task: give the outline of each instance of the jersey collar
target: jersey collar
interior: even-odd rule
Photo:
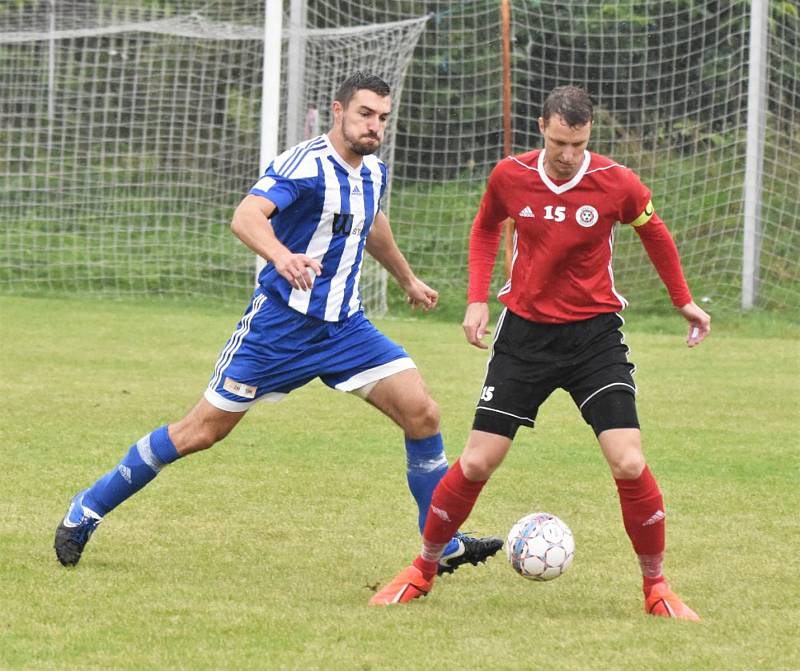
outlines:
[[[354,176],[359,176],[364,165],[363,160],[357,167],[353,167],[338,154],[330,140],[327,134],[323,134],[322,136],[327,144],[331,156],[335,162]]]
[[[565,183],[560,185],[555,184],[546,173],[544,165],[545,149],[542,149],[539,154],[537,167],[541,179],[548,188],[555,194],[560,194],[569,190],[579,183],[589,166],[591,158],[589,150],[584,150],[584,159],[578,171],[572,179]]]

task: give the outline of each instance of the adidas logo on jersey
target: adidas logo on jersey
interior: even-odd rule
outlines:
[[[530,218],[534,218],[535,216],[533,212],[529,206],[525,206],[519,213],[518,216],[521,217]]]
[[[358,186],[359,185],[354,185],[352,191],[351,190],[351,195],[361,195],[361,191]]]

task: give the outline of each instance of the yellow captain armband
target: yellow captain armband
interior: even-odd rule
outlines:
[[[648,201],[643,212],[634,220],[629,224],[635,227],[641,226],[647,223],[652,217],[655,211],[653,206],[652,201]]]

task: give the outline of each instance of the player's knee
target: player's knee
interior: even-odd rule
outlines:
[[[198,449],[208,449],[225,437],[225,434],[221,434],[218,428],[214,426],[205,425],[200,427],[196,436],[196,442]]]
[[[481,481],[488,480],[500,464],[503,458],[496,458],[493,454],[483,451],[465,451],[459,458],[462,471],[467,479],[474,481]]]
[[[474,455],[470,457],[463,456],[459,459],[462,471],[467,479],[474,481],[483,481],[489,478],[496,468],[486,459]]]
[[[619,479],[635,479],[639,477],[644,469],[646,463],[643,454],[638,446],[634,447],[632,445],[631,449],[627,449],[612,458],[607,458],[613,477]]]
[[[504,459],[511,445],[511,438],[495,434],[493,435],[478,431],[472,431],[465,447],[459,459],[462,470],[467,479],[474,481],[481,481],[488,480]]]
[[[416,401],[406,414],[404,430],[407,435],[412,438],[424,438],[435,434],[439,432],[440,420],[440,413],[438,405],[430,396],[426,396]]]
[[[183,455],[208,449],[221,440],[229,433],[230,428],[213,422],[200,420],[190,416],[170,427],[170,435],[179,453]]]
[[[424,414],[424,422],[426,426],[425,428],[434,433],[438,432],[440,427],[440,410],[438,405],[432,398],[428,397]]]
[[[180,432],[173,440],[179,453],[184,455],[204,450],[210,448],[217,440],[213,431],[202,427],[196,427],[196,428]]]

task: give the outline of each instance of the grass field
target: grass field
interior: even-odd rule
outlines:
[[[483,493],[467,528],[502,536],[522,514],[541,509],[560,515],[573,529],[577,543],[576,561],[565,576],[549,584],[529,583],[516,576],[501,557],[441,579],[430,597],[406,607],[376,610],[365,605],[373,590],[413,558],[418,548],[414,508],[405,485],[403,448],[399,431],[364,403],[314,382],[277,405],[260,404],[225,443],[166,469],[148,488],[107,517],[75,571],[58,566],[51,547],[54,530],[72,494],[112,467],[136,438],[187,411],[204,388],[219,349],[239,317],[231,309],[171,302],[113,302],[0,297],[3,415],[0,427],[0,669],[537,669],[800,669],[799,484],[800,351],[797,326],[762,316],[716,324],[711,339],[692,352],[684,346],[681,320],[627,314],[627,339],[638,367],[639,407],[648,458],[665,494],[668,514],[668,574],[675,588],[705,618],[698,624],[659,620],[642,614],[637,564],[622,528],[615,490],[590,431],[562,392],[543,406],[536,431],[522,430],[511,454]],[[440,405],[449,458],[455,459],[465,441],[486,355],[465,345],[457,323],[395,319],[378,324],[412,353]]]

